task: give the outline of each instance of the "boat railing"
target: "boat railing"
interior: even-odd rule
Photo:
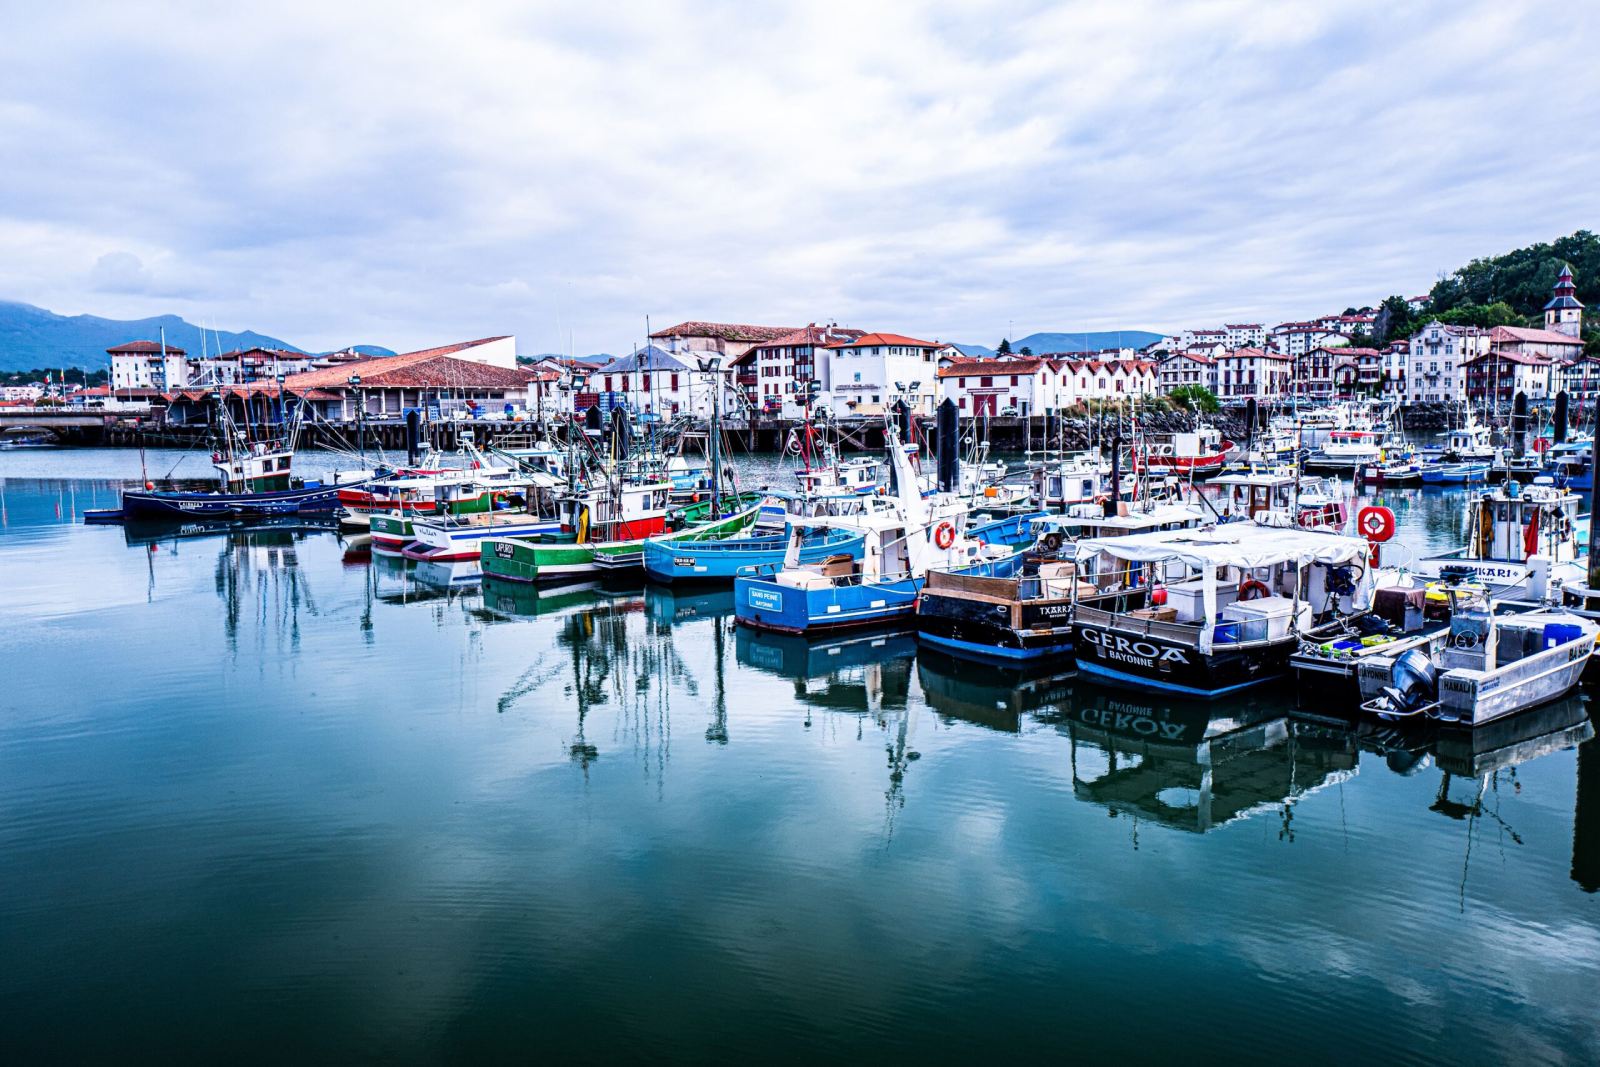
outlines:
[[[1073,616],[1074,622],[1115,629],[1120,631],[1143,636],[1152,636],[1197,647],[1202,629],[1198,624],[1172,623],[1140,618],[1123,613],[1090,607],[1080,602],[1074,608]]]

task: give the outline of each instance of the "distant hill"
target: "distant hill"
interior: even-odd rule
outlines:
[[[394,350],[380,346],[365,344],[350,345],[347,349],[364,355],[379,357],[391,356],[397,354]],[[330,353],[319,353],[325,355]]]
[[[1079,333],[1053,332],[1040,332],[1012,341],[1013,352],[1027,346],[1035,354],[1070,352],[1090,352],[1119,347],[1142,348],[1161,339],[1163,335],[1143,330],[1125,330]]]
[[[1035,354],[1097,351],[1118,347],[1142,348],[1160,339],[1163,335],[1143,330],[1088,332],[1038,332],[1012,341],[1013,353],[1026,346]],[[996,354],[995,348],[976,344],[954,344],[957,348],[969,356],[991,357]]]
[[[166,343],[197,355],[201,347],[201,328],[173,314],[137,320],[117,320],[88,315],[64,316],[28,304],[0,301],[0,370],[65,367],[101,368],[107,365],[105,349],[134,340],[159,340],[164,327]],[[302,351],[282,340],[252,331],[215,333],[206,329],[206,348],[214,351],[219,343],[223,350],[260,346]]]

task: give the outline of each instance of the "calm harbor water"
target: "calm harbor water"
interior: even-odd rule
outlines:
[[[119,480],[139,477],[136,452],[0,453],[0,1050],[11,1063],[155,1056],[272,1059],[801,1058],[867,1052],[924,1060],[1030,1055],[1321,1061],[1593,1062],[1600,1057],[1600,761],[1585,693],[1476,743],[1295,714],[1287,691],[1198,706],[1046,675],[1023,676],[918,651],[913,637],[877,634],[812,645],[734,629],[730,593],[649,588],[485,589],[449,570],[372,557],[329,532],[296,528],[157,537],[73,521],[84,508],[114,506]],[[1459,544],[1464,495],[1430,490],[1390,494],[1410,550]]]

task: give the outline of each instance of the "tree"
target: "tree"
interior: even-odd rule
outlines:
[[[996,352],[999,355],[1006,355],[1011,353],[1012,349],[1008,338],[1003,338],[997,347]]]
[[[1187,411],[1211,414],[1221,409],[1216,395],[1208,389],[1197,384],[1189,384],[1176,387],[1169,395],[1169,399],[1175,404]]]
[[[1030,347],[1024,346],[1019,349],[1019,355],[1026,357],[1031,357],[1033,353]]]

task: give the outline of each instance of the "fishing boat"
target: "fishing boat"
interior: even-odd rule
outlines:
[[[595,545],[594,563],[599,572],[613,574],[643,570],[645,549],[649,543],[658,542],[675,546],[725,540],[746,533],[760,517],[763,495],[758,493],[740,493],[720,498],[716,503],[709,499],[685,505],[669,513],[668,523],[672,531],[653,538],[642,538]]]
[[[1027,522],[1033,546],[1023,554],[1022,566],[1015,574],[995,576],[931,569],[914,611],[920,641],[958,655],[988,662],[1028,662],[1048,660],[1067,667],[1073,658],[1071,614],[1075,564],[1060,554],[1077,537],[1111,537],[1186,529],[1200,524],[1204,517],[1198,507],[1158,503],[1139,510],[1124,507],[1109,515],[1095,505],[1078,505],[1067,515],[1033,516]]]
[[[739,572],[782,563],[789,541],[786,524],[785,532],[688,543],[655,539],[647,540],[643,547],[642,563],[650,580],[667,584],[724,582],[731,583]],[[797,558],[808,565],[836,557],[859,558],[864,541],[859,532],[848,528],[819,529],[807,535]]]
[[[939,494],[925,499],[908,451],[901,447],[895,427],[886,430],[886,450],[892,464],[892,507],[860,516],[816,520],[816,526],[859,530],[865,541],[860,559],[828,560],[810,564],[800,562],[807,528],[792,525],[782,564],[738,575],[735,580],[735,616],[739,622],[756,628],[801,633],[876,624],[909,617],[928,571],[934,567],[978,574],[1012,574],[1022,561],[1014,546],[1005,544],[999,527],[987,529],[987,537],[965,533],[967,514],[965,504]],[[1014,522],[1005,528],[1015,533],[1020,527]]]
[[[861,495],[877,492],[883,478],[883,463],[875,457],[858,456],[847,459],[832,459],[824,464],[796,471],[795,476],[803,496],[824,496],[841,491]]]
[[[1151,471],[1196,478],[1219,473],[1235,447],[1232,441],[1225,440],[1216,428],[1201,425],[1195,431],[1167,433],[1160,432],[1145,434],[1133,452],[1133,465],[1136,472]]]
[[[1423,485],[1461,485],[1486,481],[1490,470],[1490,464],[1486,462],[1435,462],[1422,465],[1419,471],[1419,479]]]
[[[1307,469],[1342,471],[1352,471],[1379,460],[1391,442],[1387,430],[1379,428],[1356,428],[1331,430],[1320,450],[1308,457],[1305,465]]]
[[[251,439],[244,429],[236,425],[218,396],[218,443],[210,458],[218,474],[218,489],[211,491],[156,490],[148,480],[142,490],[123,490],[120,511],[123,518],[180,517],[225,517],[239,515],[284,515],[332,513],[339,507],[338,496],[341,485],[358,486],[374,477],[371,471],[343,472],[335,475],[333,483],[295,478],[292,473],[293,454],[300,427],[299,406],[280,435]]]
[[[1077,581],[1073,583],[1073,636],[1079,670],[1105,681],[1211,698],[1282,677],[1302,632],[1332,610],[1354,611],[1370,591],[1369,578],[1362,566],[1370,548],[1364,540],[1325,532],[1233,522],[1187,531],[1086,539],[1076,545]]]
[[[792,633],[811,633],[854,626],[875,625],[910,616],[930,566],[937,564],[962,573],[993,575],[1010,573],[1020,566],[1021,556],[1008,547],[963,536],[952,519],[938,519],[930,528],[900,516],[879,514],[843,528],[859,531],[864,541],[860,559],[829,559],[810,564],[799,562],[807,528],[793,526],[782,564],[769,568],[756,568],[735,578],[735,616],[740,623],[756,628]],[[818,520],[823,527],[846,520]]]
[[[484,574],[497,579],[522,582],[556,582],[589,578],[639,568],[647,539],[634,538],[599,541],[545,541],[534,538],[514,537],[484,541],[479,550]],[[759,505],[750,505],[742,510],[719,518],[712,518],[670,533],[659,535],[659,539],[670,544],[688,544],[734,536],[748,528],[757,515]]]
[[[1478,422],[1475,411],[1468,407],[1462,426],[1441,433],[1443,444],[1427,451],[1437,454],[1426,457],[1449,464],[1462,463],[1490,463],[1496,458],[1496,450],[1492,443],[1492,432],[1490,428]]]
[[[1468,573],[1484,583],[1490,594],[1498,598],[1518,589],[1524,597],[1542,598],[1543,591],[1533,587],[1564,579],[1583,580],[1579,563],[1581,525],[1579,521],[1580,499],[1575,493],[1550,486],[1532,485],[1525,487],[1513,482],[1482,491],[1470,505],[1464,547],[1419,559],[1413,569],[1425,582],[1443,577],[1446,570],[1456,574]]]
[[[412,541],[403,547],[402,554],[411,559],[438,562],[473,560],[480,557],[480,545],[488,539],[531,538],[560,534],[563,527],[562,519],[552,514],[544,515],[528,511],[520,512],[491,510],[464,514],[448,514],[412,520]]]
[[[1207,483],[1217,491],[1216,508],[1224,519],[1245,519],[1264,524],[1282,526],[1297,525],[1303,528],[1339,530],[1343,528],[1348,518],[1346,502],[1338,492],[1337,483],[1318,476],[1297,476],[1292,469],[1278,468],[1222,475]]]
[[[1560,610],[1534,610],[1507,616],[1496,612],[1486,593],[1451,588],[1452,608],[1448,637],[1437,651],[1414,648],[1391,655],[1375,656],[1362,664],[1359,675],[1364,711],[1387,719],[1421,715],[1470,727],[1486,724],[1547,703],[1569,694],[1577,685],[1593,651],[1600,625],[1571,612]]]

